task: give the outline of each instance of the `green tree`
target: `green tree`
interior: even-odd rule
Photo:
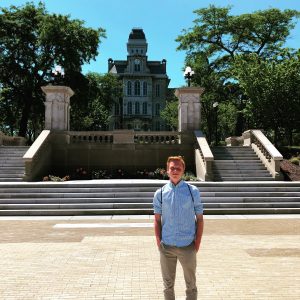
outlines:
[[[180,43],[178,49],[187,51],[188,55],[194,55],[195,53],[204,52],[209,60],[213,60],[216,67],[227,68],[231,61],[237,54],[250,53],[255,53],[260,56],[269,56],[274,54],[282,47],[290,32],[295,26],[295,18],[299,18],[300,14],[297,10],[288,10],[281,11],[278,9],[270,9],[262,11],[257,11],[250,14],[230,15],[231,7],[219,8],[211,4],[208,8],[199,9],[194,11],[197,16],[194,27],[188,30],[184,30],[182,35],[178,36],[176,41]]]
[[[47,13],[45,6],[41,2],[36,6],[32,3],[28,3],[21,7],[11,6],[8,8],[1,8],[0,21],[0,84],[2,98],[1,105],[5,105],[9,101],[13,101],[13,106],[16,111],[19,135],[24,136],[28,133],[28,124],[39,126],[44,113],[43,96],[40,87],[50,82],[51,78],[51,71],[57,63],[64,68],[66,76],[65,78],[66,84],[72,82],[72,77],[81,71],[81,66],[97,56],[98,52],[98,46],[101,38],[105,37],[105,32],[102,28],[96,29],[84,27],[84,22],[80,20],[71,20],[69,16],[60,15]]]
[[[72,99],[71,120],[71,128],[74,130],[106,130],[111,114],[112,105],[119,102],[119,100],[122,96],[122,84],[121,80],[111,74],[102,75],[97,73],[88,73],[85,78],[85,83],[80,91],[81,95],[76,99]],[[84,101],[80,100],[84,99]]]
[[[161,118],[165,120],[166,124],[171,127],[172,130],[177,130],[178,128],[178,101],[177,99],[173,99],[171,100],[166,102],[166,106],[165,107],[160,113]]]
[[[245,57],[236,57],[235,62],[234,73],[240,85],[249,99],[246,112],[250,115],[255,126],[267,130],[272,130],[274,133],[274,141],[276,145],[282,131],[288,136],[289,145],[292,141],[293,132],[299,130],[300,126],[299,116],[300,114],[300,50],[293,52],[287,50],[272,58],[266,59],[260,57],[256,54],[252,54]]]
[[[272,57],[280,52],[290,32],[290,30],[294,28],[296,20],[300,15],[298,11],[292,10],[287,10],[281,11],[277,9],[269,9],[248,14],[234,15],[230,14],[231,7],[219,8],[212,5],[207,8],[195,10],[196,17],[193,27],[184,31],[175,41],[179,42],[178,50],[185,50],[187,54],[186,59],[186,65],[190,65],[195,72],[195,76],[192,79],[192,84],[201,86],[205,88],[205,92],[202,97],[202,128],[206,133],[209,140],[212,141],[214,131],[214,112],[212,106],[214,102],[224,103],[229,106],[236,118],[234,126],[228,124],[224,127],[220,127],[221,135],[232,135],[234,132],[224,132],[225,128],[231,131],[235,127],[234,134],[239,135],[244,128],[244,120],[243,112],[247,110],[244,106],[244,100],[248,98],[243,89],[239,86],[239,82],[233,77],[236,57],[244,57],[254,52],[259,57],[265,58]],[[226,111],[219,110],[220,119],[227,120],[221,116]],[[226,121],[232,123],[232,117]],[[231,105],[232,103],[235,107],[234,111]]]

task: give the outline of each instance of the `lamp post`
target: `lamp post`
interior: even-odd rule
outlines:
[[[65,73],[63,69],[60,65],[56,65],[54,69],[53,71],[52,69],[53,79],[52,81],[53,85],[62,85],[64,84],[63,80],[65,75]]]
[[[190,87],[190,83],[192,76],[196,73],[190,68],[192,67],[187,66],[184,72],[184,78],[187,79],[188,83],[188,87]]]
[[[213,105],[213,107],[215,111],[215,146],[219,145],[218,144],[218,107],[219,103],[218,102],[214,102]]]

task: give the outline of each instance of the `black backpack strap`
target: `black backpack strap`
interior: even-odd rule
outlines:
[[[187,184],[190,194],[192,198],[193,204],[194,202],[194,198],[192,194],[191,189],[189,184]]]
[[[162,196],[163,186],[161,189],[161,197],[160,202],[162,206],[162,198],[163,200]]]

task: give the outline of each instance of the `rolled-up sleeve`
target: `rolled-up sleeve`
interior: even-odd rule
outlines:
[[[154,214],[162,214],[162,208],[161,193],[161,189],[159,189],[155,192],[153,200],[153,204]]]
[[[197,215],[199,214],[203,214],[203,203],[202,203],[199,189],[197,187],[193,187],[193,189],[194,203],[195,214]]]

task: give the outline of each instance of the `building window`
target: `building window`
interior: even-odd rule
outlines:
[[[120,115],[120,105],[117,103],[115,103],[114,106],[114,113],[116,116]]]
[[[127,95],[130,96],[132,95],[132,85],[131,81],[128,81],[127,84]]]
[[[127,114],[130,115],[132,115],[132,102],[128,102],[127,110]]]
[[[134,64],[134,71],[139,72],[141,71],[141,64],[139,59],[135,59]]]
[[[134,94],[137,96],[141,95],[140,94],[140,82],[139,81],[135,81],[134,86]]]
[[[135,114],[138,115],[140,114],[140,103],[139,102],[135,102]]]
[[[147,102],[144,102],[142,106],[142,111],[143,115],[147,115]]]
[[[155,123],[155,129],[156,131],[160,131],[160,122],[158,121],[156,122]]]
[[[158,102],[155,106],[155,115],[158,116],[160,115],[160,105]]]
[[[155,86],[155,96],[158,97],[160,96],[160,86],[161,85],[157,84]]]
[[[145,80],[143,83],[143,96],[147,96],[147,83]]]
[[[120,123],[119,122],[115,122],[114,127],[114,129],[120,129]]]

